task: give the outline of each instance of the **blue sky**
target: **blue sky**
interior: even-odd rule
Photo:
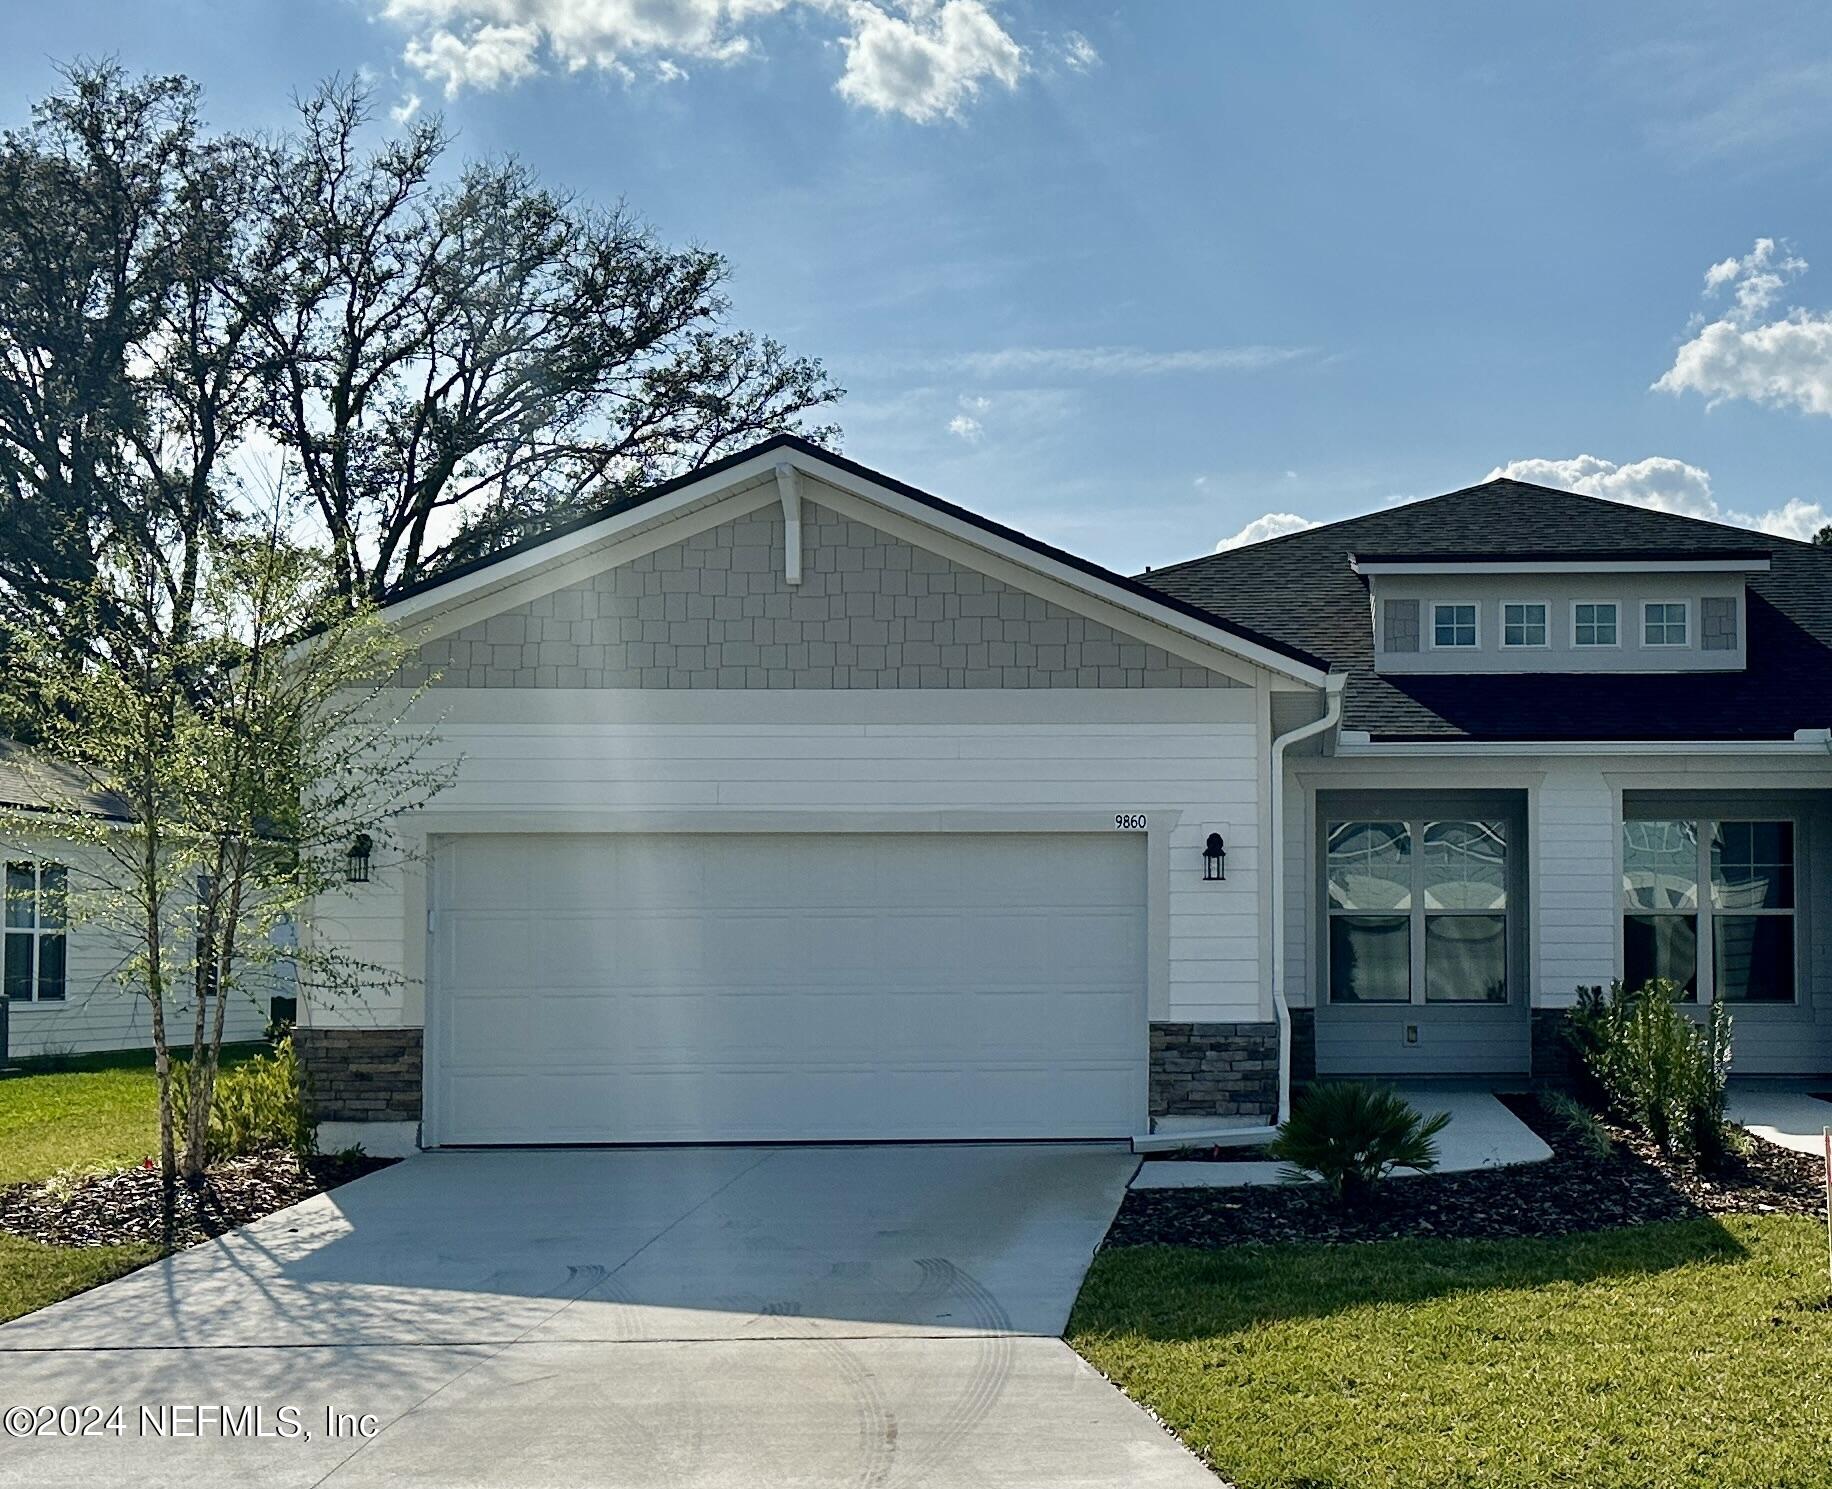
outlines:
[[[69,0],[7,9],[0,58],[0,119],[18,121],[64,59],[111,54],[134,70],[188,72],[205,85],[210,117],[227,126],[283,125],[290,94],[333,72],[371,76],[382,108],[443,110],[468,154],[515,152],[552,181],[603,201],[622,197],[669,239],[702,241],[731,257],[738,319],[823,359],[850,394],[838,411],[852,456],[1124,571],[1205,553],[1267,512],[1323,521],[1479,480],[1498,467],[1621,498],[1803,534],[1832,514],[1832,10],[1820,4],[1267,5],[988,0]]]

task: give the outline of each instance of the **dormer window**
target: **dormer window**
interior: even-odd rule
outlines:
[[[1511,648],[1542,648],[1548,645],[1547,624],[1547,604],[1539,602],[1506,602],[1503,606],[1503,646]]]
[[[1649,647],[1684,647],[1688,645],[1689,619],[1689,604],[1684,601],[1648,601],[1643,604],[1643,645]]]
[[[1616,602],[1576,602],[1573,611],[1573,639],[1576,647],[1614,647],[1619,644],[1618,609]]]
[[[1438,603],[1433,606],[1433,645],[1437,648],[1475,648],[1478,644],[1477,607],[1472,603]]]

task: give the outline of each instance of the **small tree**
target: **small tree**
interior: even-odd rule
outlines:
[[[1816,545],[1832,547],[1832,524],[1827,524],[1819,529],[1812,540]]]
[[[327,948],[285,946],[274,934],[280,923],[342,882],[345,853],[358,832],[387,849],[395,819],[425,801],[449,779],[451,764],[424,759],[431,735],[406,721],[413,697],[386,689],[408,645],[369,608],[348,609],[323,558],[290,542],[277,516],[256,532],[222,536],[209,550],[190,609],[179,617],[157,567],[137,546],[121,545],[103,562],[92,603],[130,610],[135,621],[86,654],[75,655],[51,633],[21,635],[9,681],[34,708],[44,756],[59,767],[45,779],[65,804],[11,826],[39,833],[49,830],[92,846],[93,870],[71,879],[71,918],[104,928],[125,946],[121,978],[148,1001],[160,1103],[160,1158],[170,1197],[177,1175],[199,1181],[207,1164],[209,1117],[228,1001],[283,957],[322,982],[386,979],[383,969],[326,964]],[[187,992],[192,1005],[186,1111],[173,1103],[171,1008]],[[112,820],[92,810],[98,796],[116,804]]]

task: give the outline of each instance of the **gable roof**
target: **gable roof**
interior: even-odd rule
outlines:
[[[1342,726],[1385,740],[1785,740],[1801,729],[1832,726],[1832,549],[1513,480],[1497,479],[1450,493],[1153,571],[1140,578],[1169,595],[1316,655],[1349,672]],[[1665,674],[1483,674],[1376,676],[1367,581],[1350,566],[1355,556],[1403,555],[1412,560],[1541,559],[1619,559],[1623,555],[1679,561],[1768,558],[1768,569],[1747,576],[1747,669],[1740,672]]]
[[[1264,664],[1268,659],[1284,664],[1277,669],[1320,686],[1329,664],[1304,647],[1217,614],[1155,586],[1114,571],[844,457],[793,434],[779,434],[642,492],[401,589],[388,603],[387,610],[455,586],[503,566],[559,555],[600,532],[611,533],[620,523],[664,501],[764,476],[785,457],[818,476],[822,467],[839,477],[869,484],[1032,557],[1072,571],[1082,588],[1108,592],[1160,611],[1168,611],[1207,634],[1210,640]]]
[[[13,740],[0,738],[0,811],[55,814],[78,813],[107,820],[125,822],[133,819],[126,800],[112,791],[96,790],[84,773],[65,762],[42,755]]]

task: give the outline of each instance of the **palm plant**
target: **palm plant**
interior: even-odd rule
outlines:
[[[1364,1202],[1376,1185],[1398,1167],[1425,1171],[1437,1166],[1437,1136],[1450,1122],[1448,1112],[1427,1118],[1390,1087],[1344,1081],[1313,1085],[1299,1101],[1269,1148],[1272,1156],[1288,1165],[1281,1176],[1291,1182],[1320,1177],[1340,1204]]]

